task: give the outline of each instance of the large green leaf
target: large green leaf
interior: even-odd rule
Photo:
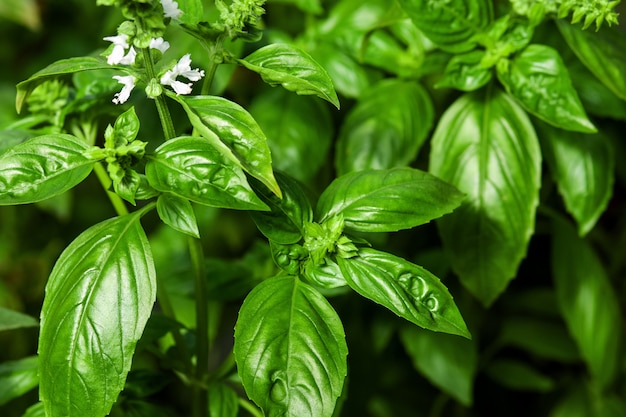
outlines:
[[[151,313],[156,296],[156,276],[150,247],[139,220],[147,208],[131,214],[107,220],[90,227],[74,240],[63,252],[56,263],[48,281],[41,316],[41,330],[39,340],[40,397],[44,403],[46,414],[52,416],[101,417],[108,414],[119,393],[124,387],[126,376],[130,368],[136,344]]]
[[[289,44],[283,43],[278,43],[265,46],[259,49],[238,62],[247,68],[261,75],[264,81],[273,86],[281,85],[286,89],[301,95],[315,95],[331,103],[336,107],[340,106],[332,81],[326,70],[307,53]]]
[[[343,216],[346,228],[359,231],[374,232],[385,232],[411,228],[428,222],[452,211],[461,203],[463,196],[456,188],[425,172],[407,167],[384,170],[372,170],[353,172],[335,179],[320,196],[317,206],[317,212],[320,222],[339,214]]]
[[[584,235],[590,231],[606,208],[611,197],[613,189],[614,178],[615,156],[609,139],[602,133],[591,135],[568,132],[543,125],[540,131],[542,133],[541,142],[544,155],[564,201],[567,209],[577,221],[579,234]]]
[[[300,417],[304,416],[329,417],[333,415],[336,400],[340,396],[347,371],[346,357],[347,349],[343,328],[340,319],[329,303],[316,290],[292,276],[279,276],[267,280],[255,287],[245,300],[241,308],[235,329],[235,342],[234,351],[240,377],[249,397],[263,409],[266,416],[281,416]]]
[[[0,205],[10,205],[31,203],[41,201],[59,195],[75,186],[88,176],[95,162],[82,155],[88,147],[84,142],[73,136],[65,134],[50,134],[36,137],[12,147],[0,155]]]
[[[0,331],[22,328],[34,327],[38,327],[39,323],[35,318],[25,314],[15,311],[1,307],[0,308]]]
[[[266,136],[252,116],[242,107],[232,101],[216,96],[199,96],[185,97],[170,95],[182,104],[193,126],[202,136],[223,153],[239,163],[249,174],[263,182],[266,186],[280,197],[280,190],[273,175],[271,156]]]
[[[391,310],[396,314],[425,329],[459,335],[468,338],[470,334],[452,297],[446,288],[437,277],[422,267],[411,263],[402,258],[372,249],[366,248],[359,250],[359,255],[351,258],[344,258],[338,257],[337,261],[343,275],[349,286],[363,296]]]
[[[612,91],[619,97],[626,100],[626,60],[623,52],[626,48],[626,36],[618,29],[605,26],[596,32],[582,29],[563,20],[557,20],[557,26],[567,43],[577,56],[590,71]]]
[[[387,80],[378,84],[365,94],[347,116],[342,126],[336,148],[336,165],[340,175],[352,171],[368,169],[386,169],[408,165],[416,156],[433,124],[434,112],[430,98],[422,86],[416,82],[397,80]]]
[[[539,200],[540,174],[540,149],[534,130],[525,112],[507,95],[493,87],[460,97],[443,115],[435,132],[431,144],[430,171],[468,195],[463,205],[452,214],[444,217],[438,223],[444,245],[450,256],[453,267],[464,285],[486,305],[491,304],[515,275],[519,264],[526,253],[528,243],[534,228],[535,211]]]
[[[478,354],[476,342],[446,334],[427,331],[414,327],[403,327],[400,333],[401,341],[415,368],[437,387],[466,406],[470,406],[473,401],[473,392],[474,380],[478,367]]]
[[[26,100],[32,91],[40,84],[51,79],[67,74],[89,70],[112,69],[111,65],[107,64],[106,60],[101,57],[77,57],[67,59],[59,60],[36,73],[26,80],[17,84],[16,107],[19,114]]]
[[[401,6],[419,29],[430,39],[444,50],[457,53],[471,50],[476,43],[470,38],[483,32],[487,27],[493,18],[492,2],[488,0],[397,0]]]
[[[249,210],[264,210],[268,208],[253,192],[244,173],[237,164],[223,155],[208,141],[203,138],[193,137],[179,137],[166,142],[156,149],[153,155],[149,156],[145,169],[146,175],[151,186],[157,190],[170,193],[197,203],[215,207]]]
[[[544,45],[532,44],[527,47],[510,61],[508,66],[498,66],[497,74],[499,79],[511,95],[528,111],[537,117],[559,128],[589,133],[596,132],[596,128],[588,118],[570,79],[569,74],[558,52],[554,49]]]
[[[590,246],[576,234],[575,229],[565,221],[557,218],[554,222],[554,236],[552,252],[553,276],[559,304],[569,330],[576,342],[593,376],[601,386],[608,386],[614,379],[618,364],[620,336],[623,332],[623,322],[617,297],[604,269],[601,261]]]
[[[38,370],[38,358],[34,356],[24,358],[0,364],[0,405],[4,405],[11,400],[24,394],[37,386],[39,380],[37,372]]]

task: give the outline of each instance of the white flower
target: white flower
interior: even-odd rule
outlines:
[[[164,10],[164,16],[167,17],[172,18],[176,20],[181,16],[182,12],[178,7],[178,3],[176,1],[170,0],[161,0],[161,3]]]
[[[170,46],[169,42],[166,41],[161,37],[157,38],[153,38],[151,39],[149,47],[152,49],[156,49],[160,51],[161,53],[165,53],[169,48]]]
[[[123,88],[120,92],[115,94],[112,102],[115,104],[122,104],[127,101],[130,96],[131,92],[135,86],[136,78],[131,75],[127,76],[113,76],[113,78],[117,80],[120,84],[123,84]]]
[[[175,80],[178,76],[182,76],[193,82],[200,80],[205,74],[203,70],[195,69],[192,70],[190,65],[191,63],[190,54],[185,54],[178,62],[173,69],[169,70],[161,77],[160,82],[163,85],[170,85],[178,95],[183,94],[183,95],[191,93],[192,88],[192,83],[186,83]]]
[[[102,39],[113,43],[114,47],[112,51],[107,58],[107,63],[110,65],[122,64],[123,65],[130,65],[134,63],[136,55],[136,52],[131,45],[128,54],[125,50],[129,48],[128,40],[128,36],[124,34],[121,35],[108,37]]]

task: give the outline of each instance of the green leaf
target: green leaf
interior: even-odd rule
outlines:
[[[136,139],[140,128],[140,122],[133,106],[126,111],[119,115],[115,121],[113,128],[113,143],[111,145],[106,147],[117,148],[126,145]]]
[[[189,200],[182,198],[170,193],[163,193],[158,197],[157,204],[157,211],[162,221],[169,226],[181,232],[197,238],[200,237],[195,215],[193,208]]]
[[[43,402],[39,402],[29,407],[23,415],[22,417],[46,417],[44,406]]]
[[[181,23],[189,25],[195,25],[199,23],[204,20],[204,10],[202,0],[177,0],[178,8],[182,13],[179,19]]]
[[[336,164],[339,174],[366,169],[387,169],[407,165],[414,160],[433,125],[434,113],[432,102],[424,88],[416,82],[391,79],[379,83],[361,97],[358,103],[349,113],[342,126],[336,148]]]
[[[423,224],[450,212],[460,205],[463,195],[456,188],[425,172],[407,167],[384,170],[373,170],[353,172],[335,179],[320,196],[317,206],[317,214],[322,221],[334,216],[342,214],[346,228],[357,231],[374,232],[385,232],[411,228]]]
[[[362,55],[361,61],[365,64],[371,65],[384,70],[389,73],[394,74],[401,78],[417,78],[416,75],[421,70],[424,57],[424,52],[421,47],[411,43],[409,49],[402,45],[394,36],[384,29],[380,29],[368,34],[361,51],[356,52]]]
[[[244,108],[233,102],[223,98],[214,96],[203,96],[181,97],[173,95],[185,110],[194,128],[198,130],[202,136],[223,153],[238,163],[248,173],[262,182],[277,195],[281,196],[279,187],[276,183],[272,170],[270,150],[265,135],[254,119]]]
[[[478,367],[478,354],[476,342],[447,334],[431,332],[414,327],[404,326],[400,332],[400,339],[415,368],[433,384],[465,406],[470,406],[473,401],[473,392],[474,380]]]
[[[250,187],[244,173],[238,165],[218,151],[211,143],[203,138],[191,137],[180,137],[168,141],[159,146],[153,155],[148,157],[145,170],[150,185],[158,191],[171,193],[177,196],[197,203],[215,207],[249,210],[266,210],[267,206],[256,196]]]
[[[567,210],[576,219],[579,234],[583,236],[591,230],[606,208],[613,192],[615,160],[615,155],[609,139],[601,133],[592,135],[567,132],[544,125],[541,128],[543,153],[565,203]]]
[[[476,90],[486,85],[492,79],[493,71],[489,68],[485,68],[481,65],[481,61],[485,55],[484,51],[475,50],[470,52],[453,56],[447,64],[442,78],[435,86],[436,88],[449,87],[468,92]]]
[[[89,175],[95,162],[82,155],[88,147],[84,142],[73,136],[65,134],[51,134],[36,137],[15,146],[0,155],[0,205],[26,204],[41,201],[58,195],[74,187]]]
[[[59,60],[36,73],[26,80],[17,84],[16,107],[18,114],[21,110],[26,100],[32,91],[39,85],[48,80],[64,75],[82,71],[91,70],[109,69],[114,68],[101,57],[77,57],[67,59]]]
[[[372,249],[365,248],[359,250],[359,256],[345,259],[338,257],[337,261],[345,279],[350,287],[363,296],[387,308],[396,314],[421,327],[430,330],[458,335],[469,338],[470,334],[452,297],[446,288],[437,277],[422,267],[390,254]]]
[[[10,330],[15,329],[21,328],[38,327],[39,325],[38,320],[28,315],[15,311],[1,307],[0,308],[0,331]]]
[[[549,377],[541,373],[526,363],[514,360],[502,359],[497,359],[489,363],[485,370],[486,374],[500,385],[513,390],[532,391],[544,393],[553,390],[555,385],[554,381]]]
[[[583,30],[560,19],[557,21],[558,28],[569,46],[586,67],[607,87],[620,98],[626,101],[626,63],[623,53],[626,48],[626,36],[619,29],[606,27],[606,26],[595,32]]]
[[[329,303],[316,290],[292,276],[278,276],[265,281],[253,289],[242,305],[235,329],[235,342],[234,351],[239,374],[248,396],[263,409],[266,416],[309,416],[332,417],[337,399],[341,393],[347,370],[346,358],[347,350],[343,328],[340,319]]]
[[[399,0],[398,2],[417,27],[432,41],[444,50],[456,53],[469,51],[475,44],[472,37],[485,31],[487,27],[493,18],[492,2],[487,0]]]
[[[38,373],[38,360],[37,356],[31,356],[25,358],[0,364],[0,406],[5,404],[11,400],[24,394],[37,386],[39,382]]]
[[[319,14],[323,12],[322,6],[320,0],[272,0],[272,3],[282,3],[293,4],[301,10],[308,13],[315,14]]]
[[[211,417],[237,417],[239,408],[237,393],[231,388],[229,386],[222,383],[219,383],[209,386],[209,413]]]
[[[601,261],[590,246],[583,240],[578,237],[574,229],[564,220],[554,219],[554,236],[552,252],[552,260],[554,283],[560,308],[569,330],[574,338],[591,373],[601,386],[606,387],[613,381],[618,365],[620,337],[622,333],[622,319],[617,296],[608,278]]]
[[[317,98],[297,96],[283,89],[270,89],[265,92],[256,96],[251,105],[250,112],[267,136],[272,156],[274,168],[288,173],[300,181],[307,182],[315,176],[323,165],[327,163],[327,155],[334,136],[333,122],[328,106]]]
[[[492,303],[515,275],[519,264],[526,253],[528,242],[534,230],[535,211],[539,200],[540,176],[540,149],[534,130],[525,112],[505,94],[493,88],[488,88],[461,97],[447,109],[440,120],[431,142],[430,171],[443,180],[448,182],[467,194],[464,204],[453,213],[437,221],[445,249],[451,258],[453,268],[465,286],[487,306]]]
[[[34,31],[39,31],[41,28],[41,10],[43,7],[35,0],[4,0],[0,5],[0,18],[5,18],[10,19],[23,25]]]
[[[281,85],[287,90],[295,92],[300,95],[315,95],[331,103],[339,109],[340,105],[331,79],[326,70],[307,53],[289,44],[279,43],[262,47],[245,58],[236,60],[250,70],[260,74],[264,81],[272,86]]]
[[[92,226],[75,239],[63,252],[54,266],[47,284],[42,312],[39,345],[40,398],[44,403],[47,415],[98,417],[108,414],[124,385],[136,344],[151,313],[156,296],[156,276],[151,251],[145,234],[139,222],[141,216],[151,205],[130,215],[113,218]]]
[[[564,129],[590,133],[597,132],[596,128],[589,120],[577,94],[573,87],[567,70],[558,52],[554,49],[544,45],[532,44],[527,47],[512,59],[507,66],[497,65],[497,72],[498,78],[512,96],[529,112],[541,119],[555,126]]]
[[[253,185],[254,189],[271,211],[267,212],[250,212],[251,216],[260,232],[270,240],[276,243],[286,245],[296,243],[301,240],[304,233],[304,224],[313,221],[313,213],[310,202],[301,185],[297,181],[285,174],[277,172],[276,178],[283,194],[282,200],[266,189]]]

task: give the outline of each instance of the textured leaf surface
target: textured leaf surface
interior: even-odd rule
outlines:
[[[464,339],[451,335],[427,331],[414,327],[406,327],[401,329],[400,336],[403,346],[410,357],[415,368],[437,387],[466,406],[472,405],[473,399],[473,392],[474,380],[478,367],[478,355],[476,343],[470,340]]]
[[[601,133],[593,135],[583,134],[576,134],[545,126],[541,127],[543,153],[565,203],[567,209],[577,221],[579,234],[584,235],[590,231],[606,208],[612,195],[614,179],[615,156],[609,139]]]
[[[363,296],[387,308],[396,314],[425,329],[459,335],[468,338],[470,334],[452,297],[446,288],[437,277],[422,267],[411,263],[399,257],[372,249],[360,249],[358,256],[350,258],[337,258],[338,264],[349,286]]]
[[[569,330],[576,342],[592,374],[602,386],[608,386],[612,381],[616,373],[620,339],[623,323],[616,294],[598,257],[590,246],[576,235],[575,230],[565,220],[555,219],[552,255],[554,283],[560,308]]]
[[[0,405],[4,405],[11,400],[24,394],[37,386],[39,379],[37,374],[38,370],[38,358],[34,356],[24,358],[0,364]]]
[[[336,165],[340,175],[352,171],[368,169],[386,169],[408,165],[416,156],[433,124],[434,112],[430,98],[422,86],[416,82],[396,80],[389,80],[380,83],[363,96],[349,114],[343,124],[336,147]]]
[[[240,376],[249,397],[263,409],[266,416],[315,417],[329,417],[333,415],[336,400],[341,393],[347,370],[346,358],[347,350],[343,328],[339,317],[327,301],[315,290],[295,277],[283,276],[269,279],[254,288],[242,304],[235,330],[235,345],[234,350]]]
[[[89,228],[74,240],[63,252],[54,267],[47,284],[42,312],[38,354],[40,361],[40,397],[44,403],[47,415],[86,417],[100,417],[108,414],[124,385],[136,344],[151,313],[156,296],[156,280],[151,251],[145,234],[139,222],[141,211],[132,214],[107,220]]]
[[[88,176],[94,166],[94,161],[88,159],[82,154],[88,147],[84,142],[73,136],[64,134],[52,134],[36,137],[15,146],[0,155],[0,205],[10,205],[31,203],[41,201],[58,195],[72,188]]]
[[[286,89],[301,95],[315,95],[331,103],[336,107],[340,106],[332,81],[326,70],[307,53],[291,45],[282,43],[264,46],[238,62],[247,68],[261,75],[264,81],[271,85],[281,85]]]
[[[169,193],[165,193],[160,195],[157,201],[157,209],[159,216],[163,222],[176,230],[194,237],[199,238],[199,232],[194,211],[192,205],[188,200]]]
[[[224,156],[208,141],[203,138],[191,137],[180,137],[168,141],[161,145],[149,159],[146,165],[145,172],[151,186],[157,190],[170,193],[197,203],[215,207],[249,210],[263,210],[268,208],[253,192],[242,169],[233,161]]]
[[[235,103],[221,97],[211,96],[199,96],[185,97],[173,96],[180,102],[187,113],[192,124],[200,133],[204,137],[216,147],[236,161],[251,175],[261,181],[276,194],[280,196],[280,190],[273,175],[271,156],[266,136],[252,116],[242,107]],[[225,146],[230,152],[223,149]],[[215,140],[216,135],[219,141]]]
[[[511,95],[528,111],[537,117],[555,126],[563,129],[591,133],[597,130],[588,118],[570,79],[569,74],[558,52],[554,49],[544,45],[532,44],[526,48],[510,62],[506,71],[498,70],[497,74],[499,79]]]
[[[356,231],[379,232],[394,231],[411,228],[428,222],[452,211],[461,203],[463,196],[456,188],[425,172],[410,168],[396,168],[387,170],[373,170],[353,172],[335,179],[320,196],[317,206],[317,213],[321,222],[340,213],[343,217],[346,227]]]
[[[538,203],[540,180],[540,149],[534,130],[524,111],[504,93],[492,89],[461,96],[443,115],[431,141],[430,170],[433,174],[455,186],[467,195],[463,205],[438,222],[444,245],[451,257],[453,267],[464,285],[487,306],[494,301],[515,275],[519,264],[526,253],[528,243],[534,228],[535,209]]]
[[[481,61],[485,55],[484,51],[475,50],[470,52],[453,56],[446,66],[444,74],[442,78],[436,85],[437,88],[444,87],[449,87],[468,92],[477,90],[485,85],[492,79],[493,73],[492,69],[485,68],[481,65]]]

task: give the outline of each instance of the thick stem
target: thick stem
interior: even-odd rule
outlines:
[[[112,181],[109,176],[101,162],[97,162],[94,166],[94,170],[103,188],[106,192],[108,197],[112,204],[117,214],[121,216],[129,213],[127,208],[124,202],[119,195],[113,192],[109,191]]]
[[[174,127],[169,109],[166,102],[164,94],[160,94],[155,99],[157,109],[163,130],[166,141],[176,136]],[[149,80],[157,79],[154,67],[152,59],[152,55],[149,48],[142,48],[142,52],[144,60],[144,63]]]

